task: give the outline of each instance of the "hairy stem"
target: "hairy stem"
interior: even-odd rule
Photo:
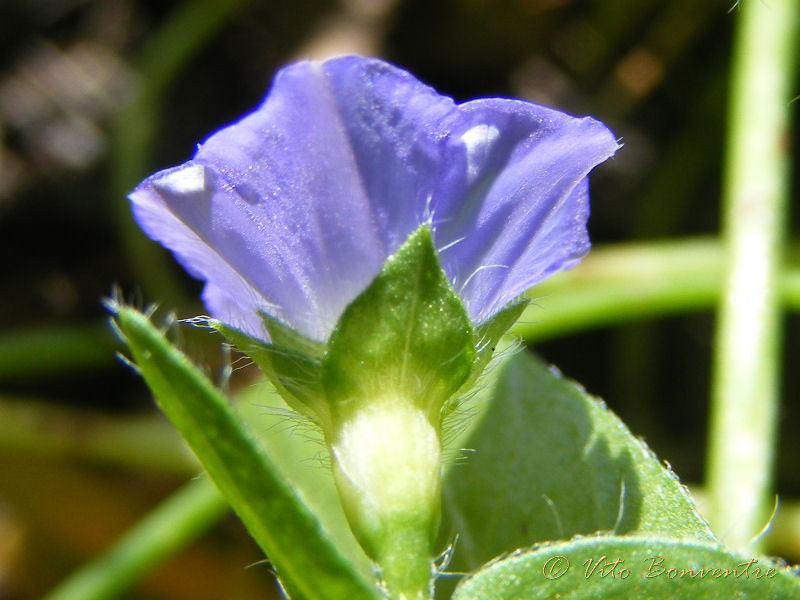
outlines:
[[[712,386],[712,401],[707,472],[710,498],[710,520],[720,536],[732,547],[745,547],[764,526],[773,503],[772,476],[776,436],[776,415],[778,410],[781,333],[778,273],[783,252],[789,184],[789,103],[797,41],[795,31],[800,5],[795,0],[751,1],[741,2],[734,52],[728,125],[728,141],[723,190],[724,213],[723,234],[727,249],[722,297],[719,306]]]

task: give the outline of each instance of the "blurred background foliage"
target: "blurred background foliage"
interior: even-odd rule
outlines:
[[[204,137],[259,104],[276,68],[294,59],[350,52],[383,56],[460,101],[486,95],[519,97],[604,120],[626,144],[613,160],[593,174],[590,230],[595,246],[717,235],[725,110],[733,23],[733,0],[340,0],[251,1],[7,0],[0,4],[0,245],[4,258],[0,283],[0,597],[12,600],[38,598],[84,560],[97,554],[196,470],[191,459],[155,410],[143,383],[114,356],[119,348],[105,322],[101,299],[116,285],[142,305],[155,302],[184,318],[205,312],[197,300],[201,286],[137,231],[129,214],[125,193],[151,171],[185,161]],[[692,310],[631,317],[625,324],[538,336],[534,350],[603,399],[690,485],[703,482],[714,299],[699,298]],[[261,555],[233,517],[228,519],[129,593],[128,598],[263,598],[272,585],[268,567],[255,565]],[[777,489],[789,508],[800,495],[799,374],[792,367],[800,346],[800,321],[791,313],[786,317],[785,360]],[[229,362],[208,332],[181,328],[181,345],[221,379]],[[767,550],[800,562],[798,542],[787,534],[773,536]],[[243,368],[228,382],[234,388],[250,383],[253,373]]]

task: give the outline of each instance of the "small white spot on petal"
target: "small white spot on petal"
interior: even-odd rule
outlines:
[[[478,176],[482,164],[485,160],[490,150],[493,143],[499,138],[500,132],[496,127],[490,125],[482,124],[471,128],[464,133],[461,138],[466,148],[466,152],[468,176],[470,182],[474,181]]]
[[[177,195],[185,195],[203,192],[206,190],[206,168],[202,165],[195,164],[182,168],[163,177],[154,182],[154,186],[160,191],[165,193]]]

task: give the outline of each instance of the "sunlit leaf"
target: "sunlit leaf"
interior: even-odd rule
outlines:
[[[134,359],[160,407],[181,433],[211,477],[275,567],[285,590],[294,599],[378,598],[378,591],[338,550],[316,518],[227,401],[203,374],[152,325],[146,316],[128,307],[116,306],[114,310],[116,323],[126,339]]]

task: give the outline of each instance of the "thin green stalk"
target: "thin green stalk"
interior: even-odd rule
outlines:
[[[523,337],[529,343],[591,328],[708,308],[713,305],[721,287],[720,270],[722,255],[719,243],[709,239],[687,241],[624,245],[595,249],[573,270],[559,274],[529,291],[528,296],[533,300],[512,332]]]
[[[46,374],[51,376],[65,372],[81,369],[90,369],[114,364],[114,354],[121,346],[114,338],[106,323],[98,323],[90,325],[66,326],[47,326],[7,332],[0,335],[0,380],[4,381],[32,377],[40,377]]]
[[[710,309],[718,300],[722,287],[723,249],[720,243],[712,239],[696,239],[687,241],[623,244],[596,248],[573,270],[561,273],[534,287],[527,295],[533,300],[511,332],[530,344],[589,329]],[[779,288],[781,302],[787,310],[800,313],[800,267],[787,265],[780,275]]]
[[[576,269],[558,275],[535,287],[529,294],[535,304],[526,311],[514,331],[528,342],[536,342],[587,329],[651,318],[708,309],[714,305],[721,291],[723,251],[720,244],[711,238],[683,241],[622,244],[595,248]],[[52,373],[96,368],[102,364],[114,364],[113,353],[119,346],[110,333],[106,321],[67,327],[43,327],[37,330],[0,333],[0,380],[47,376]],[[786,267],[780,277],[782,303],[787,310],[800,313],[800,268]]]
[[[732,547],[745,547],[763,527],[773,504],[772,472],[776,440],[776,414],[778,409],[781,333],[778,274],[784,247],[789,166],[788,141],[794,57],[798,49],[795,31],[800,5],[796,0],[741,1],[734,47],[723,194],[724,210],[723,236],[727,246],[723,293],[719,307],[714,362],[707,474],[710,499],[710,521],[724,541]]]
[[[134,223],[125,197],[152,167],[150,160],[153,148],[158,139],[158,128],[164,96],[175,76],[192,58],[236,13],[247,0],[189,0],[178,7],[151,37],[142,49],[137,69],[141,87],[129,103],[122,108],[115,122],[111,156],[112,198],[117,204],[117,224],[122,242],[136,278],[149,298],[156,298],[166,306],[179,306],[187,303],[184,295],[170,275],[172,268],[168,255],[148,240]]]
[[[81,460],[128,469],[136,469],[151,472],[163,472],[189,476],[198,472],[199,466],[172,426],[157,415],[114,417],[98,413],[63,407],[28,398],[10,398],[0,396],[0,453],[33,455],[38,457]]]
[[[124,535],[106,554],[82,567],[45,596],[44,600],[106,600],[118,596],[161,564],[196,539],[228,513],[228,506],[223,497],[204,476],[187,484],[165,501]]]

